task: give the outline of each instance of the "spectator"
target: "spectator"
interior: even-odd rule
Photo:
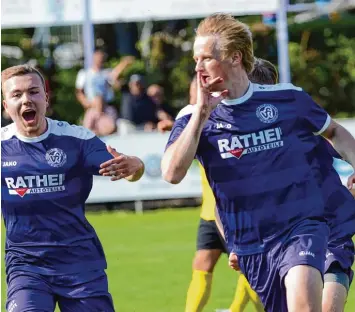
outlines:
[[[156,104],[153,101],[147,94],[145,88],[144,79],[141,75],[135,74],[130,77],[129,84],[129,92],[125,92],[122,97],[121,112],[121,118],[125,119],[129,121],[135,125],[139,129],[143,129],[146,131],[151,131],[156,128],[158,120],[156,116],[157,110]]]
[[[121,61],[114,69],[104,69],[104,65],[106,58],[106,54],[101,50],[94,51],[92,66],[88,71],[80,70],[77,76],[76,83],[76,97],[83,107],[85,111],[83,122],[83,126],[93,131],[96,135],[101,136],[112,134],[116,129],[117,111],[114,104],[115,96],[114,89],[120,89],[121,85],[119,78],[124,69],[134,61],[134,57],[124,57]]]
[[[153,84],[148,87],[147,91],[148,97],[149,95],[156,104],[157,108],[157,117],[159,121],[166,120],[173,120],[173,116],[175,115],[173,111],[165,101],[164,93],[164,89],[160,86],[156,84]]]

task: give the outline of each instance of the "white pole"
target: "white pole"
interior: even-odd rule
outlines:
[[[276,27],[277,35],[278,60],[279,74],[279,79],[281,83],[287,83],[291,81],[290,74],[289,52],[288,49],[288,33],[287,14],[288,0],[280,0],[280,6],[277,15]]]
[[[91,19],[91,0],[85,0],[84,9],[83,35],[84,55],[84,59],[85,69],[89,69],[90,68],[93,55],[94,47],[94,32],[93,25]]]

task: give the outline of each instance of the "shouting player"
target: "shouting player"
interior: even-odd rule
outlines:
[[[220,217],[229,251],[237,254],[241,271],[261,298],[266,311],[321,311],[322,305],[323,275],[329,231],[325,218],[325,205],[322,192],[322,164],[317,156],[317,136],[321,134],[334,141],[336,150],[351,164],[355,166],[355,140],[344,128],[339,125],[301,89],[290,84],[281,84],[273,86],[252,84],[247,75],[253,69],[253,50],[251,33],[246,25],[225,14],[215,14],[205,19],[199,24],[194,45],[198,87],[197,104],[185,108],[174,125],[162,163],[163,176],[169,183],[179,183],[184,177],[194,158],[197,157],[203,166],[215,196]]]
[[[37,70],[27,65],[21,65],[8,68],[2,72],[3,105],[15,123],[1,129],[2,171],[2,209],[6,230],[5,261],[8,287],[6,307],[8,311],[54,311],[57,301],[61,311],[114,311],[111,295],[109,295],[107,277],[105,273],[106,261],[102,246],[94,230],[85,217],[84,212],[85,202],[92,188],[93,176],[99,174],[110,177],[113,181],[124,178],[130,181],[137,181],[145,171],[141,159],[117,153],[113,148],[108,147],[91,132],[82,127],[72,126],[65,122],[52,120],[45,117],[48,100],[45,90],[43,77]]]

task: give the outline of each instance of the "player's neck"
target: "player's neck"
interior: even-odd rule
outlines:
[[[31,138],[39,137],[40,136],[44,133],[45,133],[48,127],[48,123],[45,117],[39,121],[39,127],[35,129],[26,129],[25,127],[17,126],[16,127],[18,134],[24,137]]]
[[[227,98],[230,99],[237,99],[243,96],[247,91],[249,87],[249,80],[247,75],[244,71],[239,74],[240,75],[236,75],[230,80],[230,84],[228,87],[228,94]]]

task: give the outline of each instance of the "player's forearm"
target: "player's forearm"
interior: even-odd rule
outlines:
[[[337,123],[333,122],[333,125],[331,129],[327,133],[327,137],[331,140],[336,151],[342,156],[344,160],[348,162],[355,168],[355,140],[353,136],[343,127]]]
[[[202,130],[205,123],[208,118],[204,113],[197,109],[192,115],[190,120],[178,139],[166,150],[162,160],[162,168],[163,178],[168,182],[174,184],[180,183],[185,176],[195,157]]]

